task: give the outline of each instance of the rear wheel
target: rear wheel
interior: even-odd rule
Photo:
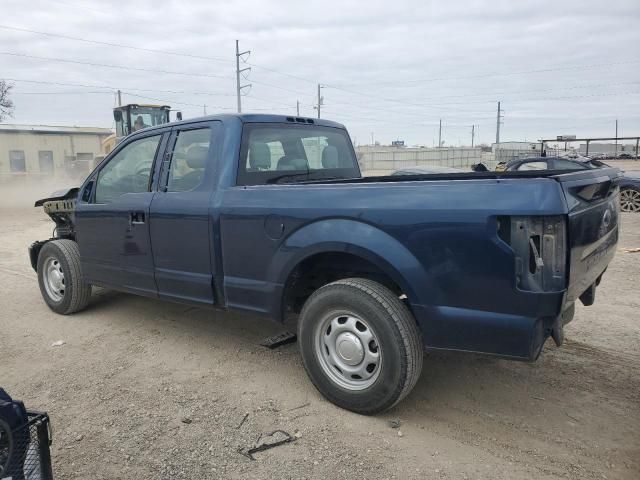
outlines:
[[[91,286],[83,281],[78,246],[73,240],[62,239],[48,242],[43,246],[39,253],[37,270],[40,289],[44,300],[51,309],[57,313],[64,314],[74,313],[85,308],[89,302],[91,291]]]
[[[633,187],[627,187],[622,189],[620,193],[620,209],[625,212],[640,212],[640,190]]]
[[[423,356],[421,336],[415,321],[408,309],[391,290],[376,282],[359,278],[351,278],[330,283],[314,292],[304,305],[298,327],[299,344],[304,366],[313,383],[324,396],[340,407],[364,414],[374,414],[392,407],[406,396],[414,386],[421,372]]]

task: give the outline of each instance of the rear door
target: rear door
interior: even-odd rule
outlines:
[[[159,295],[169,299],[206,304],[215,304],[213,281],[215,267],[212,244],[213,231],[209,213],[211,197],[214,191],[215,155],[215,138],[221,122],[200,122],[174,128],[161,166],[159,186],[150,208],[150,232],[154,263],[154,273]]]
[[[80,251],[83,273],[89,282],[146,295],[155,295],[157,291],[153,271],[153,260],[149,235],[149,210],[154,193],[152,189],[154,164],[163,142],[163,133],[151,132],[146,135],[125,141],[108,161],[104,163],[83,188],[79,195],[75,213],[76,236]]]
[[[554,177],[561,183],[568,205],[569,281],[566,303],[573,302],[597,282],[614,255],[618,237],[619,189],[620,170],[612,168],[599,168],[586,171],[559,175]]]

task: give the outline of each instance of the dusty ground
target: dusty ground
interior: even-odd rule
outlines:
[[[463,354],[432,354],[426,357],[423,374],[415,390],[394,410],[376,417],[364,417],[341,410],[324,400],[306,378],[294,344],[272,352],[258,345],[263,338],[280,331],[279,327],[252,317],[200,310],[107,291],[97,293],[87,311],[66,318],[53,314],[43,303],[25,251],[31,241],[48,237],[53,224],[37,209],[0,210],[0,385],[32,408],[49,411],[54,427],[53,459],[56,478],[206,479],[211,478],[418,478],[451,479],[640,478],[640,253],[619,253],[606,274],[593,307],[578,307],[576,318],[567,328],[567,342],[560,350],[548,343],[538,363],[527,364]],[[300,435],[296,442],[257,454],[254,462],[236,452],[239,448],[251,446],[260,434],[278,429]],[[623,214],[621,247],[640,247],[640,214]],[[400,419],[402,436],[388,422]],[[50,346],[59,339],[67,342],[61,347]]]

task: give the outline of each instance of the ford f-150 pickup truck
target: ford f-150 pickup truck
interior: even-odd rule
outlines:
[[[560,346],[565,324],[573,318],[575,301],[593,304],[596,288],[614,254],[618,238],[619,170],[608,168],[574,171],[478,172],[362,178],[352,143],[343,125],[322,119],[247,114],[214,116],[148,128],[126,137],[78,187],[36,202],[56,223],[53,239],[35,242],[28,251],[46,304],[57,313],[69,314],[87,307],[93,285],[151,297],[228,310],[251,312],[279,321],[296,317],[298,344],[306,371],[319,391],[338,406],[368,415],[390,408],[410,392],[420,375],[425,348],[476,352],[523,360],[535,360],[549,336]]]

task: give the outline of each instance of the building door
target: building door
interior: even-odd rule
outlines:
[[[54,174],[54,169],[53,152],[51,151],[38,151],[39,161],[39,170],[41,174]]]
[[[22,173],[26,172],[26,163],[24,151],[20,150],[9,150],[10,168],[10,172],[15,173]]]

